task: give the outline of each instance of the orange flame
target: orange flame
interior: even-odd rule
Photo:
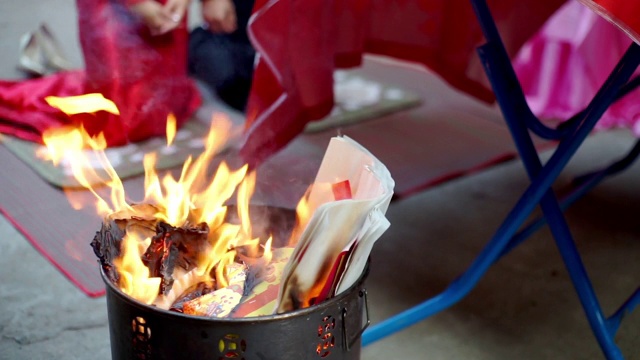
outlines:
[[[212,177],[208,174],[209,164],[225,143],[231,130],[231,122],[220,115],[214,115],[203,153],[194,159],[190,157],[184,163],[178,180],[169,174],[160,177],[156,171],[157,153],[146,154],[143,161],[145,172],[145,193],[143,202],[156,205],[159,210],[155,217],[174,226],[181,226],[188,222],[194,223],[206,222],[210,229],[208,250],[200,252],[195,274],[189,275],[200,280],[215,272],[219,287],[224,287],[226,279],[224,272],[225,265],[234,261],[237,247],[255,248],[249,251],[250,256],[259,254],[259,239],[253,239],[249,215],[249,203],[254,191],[256,180],[255,172],[248,173],[248,165],[232,170],[224,160],[219,166]],[[72,173],[80,185],[88,189],[96,198],[96,211],[103,216],[126,209],[135,215],[137,210],[128,204],[125,190],[122,182],[105,154],[106,142],[103,136],[90,137],[83,128],[64,128],[45,132],[43,139],[47,149],[47,157],[57,164],[63,162],[69,165]],[[119,272],[121,289],[129,295],[147,304],[153,303],[158,296],[160,279],[150,277],[149,270],[142,262],[140,256],[150,239],[138,239],[134,234],[127,234],[123,240],[122,256],[114,262]],[[100,96],[92,95],[83,97],[67,98],[48,98],[49,103],[70,114],[103,110],[118,112],[113,103]],[[227,209],[225,205],[237,191],[237,209],[241,224],[237,225],[225,223]],[[175,116],[169,115],[167,122],[167,141],[170,145],[175,137],[176,128]],[[94,188],[94,184],[106,185],[110,192],[109,196],[104,197]],[[271,259],[271,239],[262,252],[262,259]],[[101,173],[97,172],[91,159],[98,160]]]
[[[309,192],[311,188],[310,187],[302,198],[301,198],[296,207],[296,223],[292,231],[289,241],[288,246],[294,246],[302,234],[308,223],[311,219],[312,213],[309,201]]]
[[[120,115],[118,108],[112,101],[105,98],[102,94],[95,93],[77,96],[67,97],[59,97],[51,96],[45,97],[45,101],[51,106],[60,110],[66,114],[73,115],[83,113],[94,113],[98,111],[105,111],[116,115]]]
[[[123,242],[123,255],[113,261],[120,276],[119,286],[124,293],[146,304],[152,304],[158,295],[158,290],[161,283],[161,278],[155,277],[150,277],[150,271],[143,263],[140,256],[139,244],[142,240],[137,238],[135,233],[125,235]]]
[[[48,158],[57,165],[63,162],[70,167],[72,173],[80,185],[90,190],[97,200],[96,207],[99,214],[106,215],[115,211],[130,208],[126,201],[124,189],[121,181],[104,152],[106,142],[102,134],[92,139],[83,128],[62,127],[44,131],[43,139],[48,151]],[[110,199],[111,205],[96,192],[93,184],[103,182],[112,189]],[[99,165],[107,174],[110,179],[105,179],[96,169],[91,160],[97,161]],[[94,151],[88,151],[84,150],[88,147]]]
[[[177,129],[177,122],[176,118],[173,113],[170,113],[167,118],[166,130],[167,146],[171,146],[175,138]]]

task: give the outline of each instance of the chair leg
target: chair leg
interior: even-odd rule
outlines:
[[[623,171],[633,164],[640,154],[640,140],[637,140],[633,148],[629,151],[627,155],[608,166],[603,169],[579,176],[574,179],[573,185],[577,187],[582,191],[586,191],[590,189],[598,183],[604,178],[618,173]],[[586,190],[582,190],[583,187],[586,187]]]
[[[541,164],[528,133],[518,123],[513,121],[512,112],[503,109],[511,130],[519,133],[515,137],[528,171],[532,179],[531,183],[499,228],[494,236],[466,271],[442,293],[418,305],[369,328],[363,335],[362,341],[365,346],[414,324],[453,305],[469,293],[488,269],[499,257],[513,236],[550,188],[561,171],[587,136],[606,107],[601,105],[604,102],[611,102],[620,87],[624,84],[640,61],[640,47],[633,46],[604,87],[593,100],[582,126],[570,137],[562,141],[554,154],[544,167],[540,168]],[[500,105],[504,106],[502,95],[507,93],[496,91]],[[630,61],[629,57],[638,61],[634,64]]]
[[[469,293],[488,269],[504,252],[516,232],[538,204],[542,205],[564,261],[575,285],[589,321],[605,353],[611,359],[621,359],[621,355],[610,334],[585,270],[555,196],[550,187],[593,128],[598,119],[614,99],[640,62],[640,47],[634,44],[629,49],[604,85],[584,112],[584,116],[572,131],[568,132],[546,165],[542,166],[526,126],[518,121],[527,104],[521,97],[521,92],[513,91],[514,78],[506,79],[494,75],[508,73],[513,70],[486,6],[483,0],[471,0],[484,31],[486,22],[490,22],[489,31],[484,33],[489,43],[478,49],[515,143],[526,167],[531,183],[502,223],[491,240],[463,274],[438,295],[414,307],[370,327],[362,336],[362,342],[365,346],[414,324],[453,305]],[[635,296],[628,301],[634,305],[639,301]]]
[[[520,119],[529,113],[522,109],[527,106],[521,91],[513,91],[520,88],[509,59],[493,22],[485,2],[481,0],[471,0],[489,43],[478,49],[496,96],[533,186],[541,184],[535,188],[546,193],[539,199],[542,209],[584,309],[586,316],[601,347],[608,359],[622,359],[622,354],[613,339],[583,264],[563,215],[562,210],[550,186],[557,176],[556,171],[560,172],[577,150],[607,108],[615,99],[620,90],[630,77],[640,62],[640,48],[633,43],[605,83],[584,112],[583,117],[573,132],[567,134],[545,166],[542,166],[531,138],[527,124]]]
[[[614,335],[618,330],[622,321],[625,316],[633,311],[636,306],[640,305],[640,287],[638,287],[635,292],[631,295],[615,313],[607,319],[608,324],[610,333]]]
[[[637,140],[632,149],[623,157],[603,169],[574,178],[573,184],[574,188],[568,194],[561,198],[560,203],[560,207],[565,210],[581,197],[607,177],[615,175],[631,166],[640,154],[640,140]],[[510,242],[501,255],[501,257],[505,255],[515,248],[542,227],[546,224],[546,218],[543,216],[534,220],[526,226],[513,237]]]
[[[365,346],[419,322],[428,317],[446,309],[456,303],[469,293],[489,268],[499,257],[513,235],[533,210],[540,200],[542,194],[531,185],[511,211],[498,229],[494,236],[463,274],[449,285],[443,292],[428,300],[368,328],[362,336],[362,344]],[[535,192],[540,193],[536,198]]]
[[[604,354],[610,360],[619,360],[623,359],[622,353],[615,343],[613,335],[609,330],[607,322],[604,316],[586,270],[584,266],[560,207],[556,199],[551,190],[542,198],[541,206],[566,267],[568,271],[583,307],[589,323],[596,338],[599,343]]]

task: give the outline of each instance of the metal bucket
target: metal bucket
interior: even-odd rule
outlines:
[[[267,360],[289,360],[322,359],[351,360],[360,359],[361,336],[369,321],[366,290],[364,284],[368,271],[368,266],[358,282],[348,290],[335,297],[311,307],[277,315],[232,319],[215,319],[188,315],[164,310],[149,306],[132,299],[111,283],[102,270],[102,277],[105,282],[112,354],[113,359],[148,359]]]
[[[312,307],[278,315],[223,320],[192,316],[160,309],[140,303],[124,294],[109,281],[102,272],[107,288],[106,292],[112,355],[112,359],[198,359],[275,360],[334,359],[351,360],[360,359],[360,336],[369,323],[366,291],[364,287],[366,271],[355,286],[335,297]]]

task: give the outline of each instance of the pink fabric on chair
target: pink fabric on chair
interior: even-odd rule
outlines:
[[[248,162],[255,165],[283,147],[304,129],[305,123],[325,117],[333,106],[332,79],[333,69],[337,66],[357,66],[364,52],[386,55],[423,64],[436,72],[455,87],[485,101],[492,101],[493,97],[474,49],[483,43],[481,32],[469,0],[333,0],[257,0],[249,26],[250,37],[259,55],[248,105],[247,139],[242,148],[242,154]],[[565,0],[536,1],[532,0],[508,1],[488,0],[489,5],[509,52],[512,56]]]
[[[532,39],[524,45],[514,61],[514,67],[523,87],[528,102],[534,113],[542,118],[553,120],[565,120],[574,114],[584,109],[603,83],[632,41],[621,29],[602,16],[604,9],[593,5],[588,7],[575,0],[571,0],[555,13]],[[595,127],[599,130],[624,127],[630,128],[636,136],[640,136],[640,93],[633,92],[611,106]],[[637,3],[640,12],[640,2],[628,1],[624,3]],[[596,13],[591,9],[600,9]]]

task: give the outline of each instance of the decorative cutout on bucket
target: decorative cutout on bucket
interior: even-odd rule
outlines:
[[[141,317],[137,317],[132,320],[132,324],[133,338],[132,336],[133,354],[135,359],[151,359],[151,347],[149,341],[151,337],[151,328],[147,324],[146,320]]]
[[[322,319],[322,323],[318,327],[318,336],[320,339],[316,349],[316,352],[320,358],[325,358],[331,354],[331,350],[335,345],[335,337],[332,332],[335,330],[336,324],[335,318],[329,315],[330,316],[326,316]]]
[[[221,355],[218,360],[225,360],[229,359],[240,360],[245,360],[243,355],[246,350],[247,345],[245,340],[238,335],[234,334],[226,334],[219,342],[219,350]]]

